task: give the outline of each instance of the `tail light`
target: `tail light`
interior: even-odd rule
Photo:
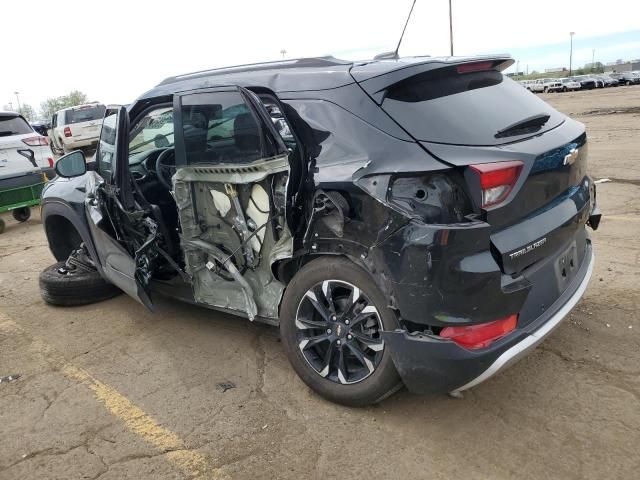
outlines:
[[[46,146],[49,144],[48,139],[47,137],[41,136],[33,136],[22,140],[22,142],[29,146]]]
[[[49,157],[47,158],[50,169],[51,168],[55,167],[54,166],[54,162],[53,158]]]
[[[65,127],[63,132],[65,137],[71,137],[72,135],[70,127]]]
[[[516,327],[518,315],[514,314],[503,319],[476,325],[444,327],[440,333],[440,337],[450,339],[462,347],[468,349],[473,350],[487,347],[494,341],[513,331]]]
[[[477,175],[482,195],[482,209],[499,204],[506,199],[512,190],[516,183],[522,170],[523,164],[521,161],[509,161],[471,165],[470,170]]]

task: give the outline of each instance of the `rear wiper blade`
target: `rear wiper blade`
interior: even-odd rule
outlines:
[[[499,131],[495,134],[495,138],[500,138],[517,135],[532,133],[538,130],[550,120],[550,115],[546,114],[538,114],[526,118],[511,125]]]

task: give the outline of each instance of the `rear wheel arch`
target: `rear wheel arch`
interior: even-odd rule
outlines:
[[[293,259],[279,264],[276,271],[276,278],[280,281],[285,284],[285,292],[294,278],[308,263],[322,259],[335,259],[348,261],[366,273],[381,291],[389,300],[389,307],[394,310],[398,316],[398,321],[400,321],[399,314],[395,305],[394,295],[390,283],[385,280],[386,276],[376,274],[376,269],[372,265],[370,261],[349,254],[345,252],[317,252],[303,255],[297,259]]]

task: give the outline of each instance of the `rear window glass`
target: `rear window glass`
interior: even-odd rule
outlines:
[[[65,124],[73,124],[90,121],[102,119],[106,109],[104,105],[93,105],[91,106],[73,108],[65,111]]]
[[[458,74],[454,67],[423,72],[397,83],[388,89],[381,107],[387,112],[418,140],[461,145],[493,145],[516,141],[520,137],[496,138],[498,132],[531,116],[545,114],[551,117],[538,134],[562,122],[562,116],[543,101],[498,71],[493,70]]]
[[[0,116],[0,137],[27,134],[32,132],[32,129],[29,125],[23,118],[15,116]]]

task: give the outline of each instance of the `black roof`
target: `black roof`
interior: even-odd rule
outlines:
[[[216,86],[235,85],[246,87],[263,87],[277,93],[322,90],[338,88],[355,82],[354,76],[360,81],[396,70],[405,68],[421,63],[462,63],[490,59],[511,60],[509,55],[492,55],[473,57],[412,57],[393,59],[378,59],[352,62],[329,57],[307,58],[260,63],[212,69],[170,77],[164,80],[154,88],[142,95],[138,100],[173,94],[177,92]]]

